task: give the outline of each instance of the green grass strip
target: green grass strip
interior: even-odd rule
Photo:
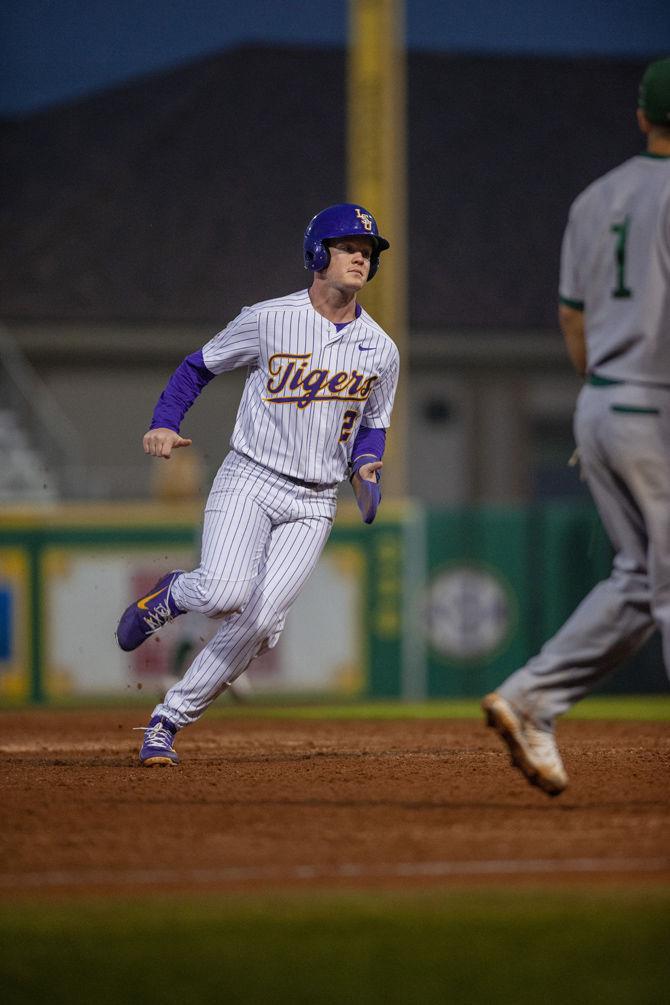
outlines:
[[[670,721],[670,695],[642,695],[640,696],[615,696],[591,697],[577,704],[568,714],[568,718],[581,719],[612,719],[634,721]]]
[[[381,720],[417,719],[466,719],[481,718],[480,698],[435,699],[422,702],[406,702],[391,700],[365,700],[335,701],[319,696],[270,696],[256,695],[245,703],[236,703],[228,699],[221,700],[206,712],[207,717],[327,720],[345,719],[350,720],[366,719]],[[570,719],[641,721],[670,721],[670,695],[644,695],[593,696],[579,703],[567,714]],[[154,702],[155,696],[141,698],[111,698],[64,699],[46,708],[62,711],[80,711],[90,709],[106,709],[135,708],[141,717]],[[32,706],[0,703],[0,710],[28,709]]]
[[[147,898],[129,903],[106,900],[52,904],[18,903],[0,908],[0,980],[3,1001],[12,1005],[58,1005],[169,1002],[293,1005],[399,1005],[440,1003],[534,1005],[594,1005],[654,1005],[666,1002],[670,974],[667,949],[670,891],[634,889],[551,892],[519,888],[512,892],[479,890],[397,894],[380,893],[275,895],[271,897]]]
[[[341,704],[266,704],[253,700],[246,705],[221,704],[210,710],[207,715],[230,717],[317,719],[364,719],[387,720],[410,719],[472,719],[482,717],[479,699],[451,699],[407,703],[392,701],[366,701]],[[589,698],[578,704],[569,714],[570,718],[579,719],[645,721],[670,721],[670,696],[649,695],[645,696],[613,696]]]

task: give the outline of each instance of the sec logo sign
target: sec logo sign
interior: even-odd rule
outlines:
[[[429,588],[427,611],[427,632],[430,645],[440,656],[453,661],[477,661],[494,656],[508,638],[515,618],[514,598],[507,584],[491,570],[469,565],[459,565],[443,570],[435,576]]]

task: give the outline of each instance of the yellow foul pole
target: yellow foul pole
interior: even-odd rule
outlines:
[[[365,207],[376,217],[381,234],[391,242],[391,249],[382,255],[380,270],[372,282],[367,285],[361,299],[366,309],[397,343],[401,359],[401,375],[395,402],[384,467],[384,495],[401,496],[407,492],[406,458],[407,418],[406,392],[408,359],[407,343],[406,208],[406,84],[404,30],[404,0],[349,0],[348,113],[348,199]]]

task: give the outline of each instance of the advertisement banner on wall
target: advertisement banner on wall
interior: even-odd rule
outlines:
[[[131,550],[128,554],[107,549],[47,548],[43,555],[44,655],[44,689],[46,699],[74,695],[114,695],[141,690],[161,694],[186,671],[193,657],[215,633],[221,623],[193,613],[182,615],[132,653],[121,652],[113,635],[119,616],[130,600],[149,592],[159,577],[170,568],[192,568],[197,557],[190,551],[161,547]],[[362,575],[360,551],[347,545],[329,544],[306,590],[297,598],[279,643],[251,664],[245,681],[237,688],[279,692],[324,691],[352,695],[364,688],[363,632],[360,624]]]
[[[0,551],[0,696],[20,700],[28,698],[30,694],[30,638],[29,580],[30,568],[27,554],[23,550],[3,547]]]
[[[169,568],[188,567],[193,561],[191,551],[165,548],[135,549],[127,553],[107,549],[60,547],[46,549],[43,555],[44,657],[44,694],[51,698],[74,694],[118,694],[147,682],[159,686],[171,673],[178,644],[177,624],[167,626],[160,636],[161,644],[149,647],[145,644],[133,653],[122,653],[116,642],[114,632],[121,613],[132,599],[149,591],[161,574]]]

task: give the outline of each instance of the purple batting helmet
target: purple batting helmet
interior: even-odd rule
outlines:
[[[390,247],[389,242],[379,235],[377,224],[372,214],[361,206],[354,204],[338,204],[325,209],[312,218],[305,232],[303,246],[305,268],[311,271],[320,271],[329,265],[330,255],[326,241],[356,235],[370,237],[373,242],[373,251],[371,256],[368,282],[372,279],[378,270],[380,253]]]

